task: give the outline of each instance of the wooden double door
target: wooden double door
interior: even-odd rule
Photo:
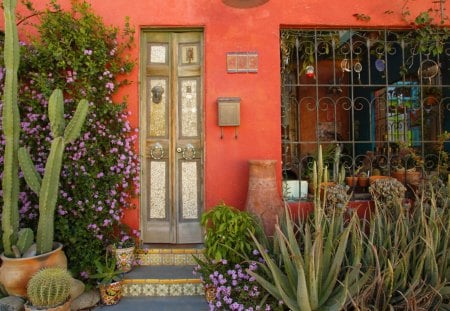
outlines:
[[[202,243],[202,233],[200,222],[204,199],[203,182],[203,57],[203,32],[195,30],[183,31],[152,31],[142,32],[141,59],[141,105],[140,110],[141,122],[141,216],[142,236],[144,243]]]

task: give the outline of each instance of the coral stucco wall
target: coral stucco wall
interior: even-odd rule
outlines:
[[[111,1],[97,0],[88,0],[98,15],[103,16],[105,24],[123,26],[125,16],[130,17],[130,23],[136,27],[136,47],[132,52],[132,56],[139,62],[139,31],[148,27],[200,27],[204,29],[204,56],[205,70],[204,74],[205,138],[205,205],[207,209],[222,200],[241,209],[245,206],[248,177],[248,159],[277,159],[279,173],[281,168],[280,100],[279,31],[285,27],[407,27],[407,23],[402,20],[401,11],[406,2],[402,1],[379,0],[375,1],[335,0],[169,0],[115,0]],[[220,139],[220,129],[217,125],[217,111],[216,98],[223,96],[235,96],[241,98],[241,122],[238,139],[234,139],[234,129],[225,129],[224,139]],[[228,74],[226,70],[226,52],[239,52],[256,51],[259,56],[258,73]],[[132,113],[131,120],[136,127],[139,125],[139,96],[138,65],[130,78],[135,83],[123,89],[118,96],[127,95],[129,99],[129,108]],[[437,5],[430,0],[421,0],[408,3],[412,16]],[[139,210],[128,213],[127,221],[135,227],[139,226]],[[370,16],[370,21],[360,21],[353,14],[364,14]],[[37,8],[48,1],[34,0]],[[69,6],[70,0],[58,0],[65,7]],[[450,13],[450,2],[445,4]],[[239,9],[239,4],[248,7]]]

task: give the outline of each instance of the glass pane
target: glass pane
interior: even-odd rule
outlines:
[[[180,120],[181,124],[181,137],[194,137],[198,136],[198,111],[197,106],[198,104],[197,79],[191,80],[183,79],[185,80],[181,80],[180,90],[181,96],[181,116]]]
[[[197,167],[197,162],[182,162],[181,167],[182,172],[181,172],[182,210],[182,219],[198,219],[198,198]]]
[[[167,88],[167,83],[166,79],[161,79],[153,78],[148,81],[148,92],[147,100],[150,117],[150,122],[148,122],[148,135],[151,137],[167,137],[167,96],[166,92]]]
[[[150,219],[166,219],[166,197],[167,193],[166,188],[166,180],[167,176],[166,171],[166,162],[158,161],[151,161],[150,164],[150,210],[148,214]]]

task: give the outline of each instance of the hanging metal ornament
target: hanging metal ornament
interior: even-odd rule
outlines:
[[[315,76],[314,67],[312,65],[308,65],[305,69],[305,75],[309,78],[314,78]]]
[[[380,72],[384,72],[385,70],[385,61],[382,59],[380,58],[375,61],[375,66],[376,70]]]
[[[343,73],[346,72],[351,72],[350,63],[348,59],[346,58],[344,58],[341,62],[341,68]]]
[[[353,67],[354,71],[357,73],[358,77],[358,83],[361,84],[360,74],[362,70],[362,64],[358,61],[360,60],[357,60]]]
[[[440,69],[439,66],[434,60],[426,59],[420,64],[418,71],[418,75],[419,79],[428,79],[429,83],[430,85],[431,83],[431,79],[435,77],[436,75],[440,73]]]

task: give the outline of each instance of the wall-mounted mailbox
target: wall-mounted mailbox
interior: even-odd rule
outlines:
[[[231,126],[235,127],[235,138],[237,138],[237,131],[236,127],[240,125],[240,98],[236,97],[220,97],[217,99],[218,105],[218,124],[221,128],[222,131],[221,138],[223,138],[223,127],[227,126]]]

